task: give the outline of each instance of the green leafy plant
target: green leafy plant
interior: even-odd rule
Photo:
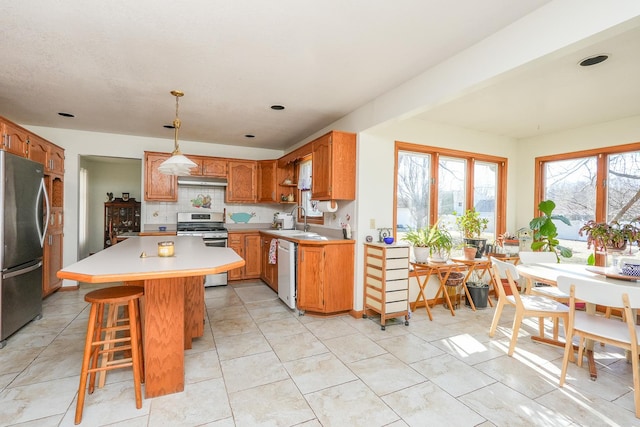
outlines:
[[[539,203],[538,209],[543,215],[533,218],[528,225],[533,232],[533,241],[530,248],[535,251],[545,251],[554,252],[559,262],[559,256],[567,258],[572,257],[572,250],[559,244],[557,228],[553,220],[558,220],[568,225],[571,225],[570,221],[565,217],[561,215],[554,215],[553,211],[557,205],[551,200],[544,200]]]
[[[431,254],[441,251],[449,253],[454,246],[454,242],[453,238],[445,226],[440,224],[440,219],[432,227],[425,227],[415,230],[409,230],[402,239],[417,247],[428,247]]]
[[[587,248],[590,249],[593,245],[594,251],[589,257],[587,261],[590,265],[595,264],[595,253],[600,252],[602,253],[614,250],[621,251],[625,249],[627,244],[635,243],[640,245],[640,228],[638,225],[640,218],[636,218],[627,224],[622,224],[617,221],[612,221],[609,223],[592,220],[588,221],[579,229],[579,236],[587,235]]]
[[[467,210],[464,214],[459,216],[454,212],[456,216],[456,224],[462,233],[464,238],[473,238],[480,237],[482,232],[488,227],[489,219],[480,217],[480,213],[475,210],[475,208]]]

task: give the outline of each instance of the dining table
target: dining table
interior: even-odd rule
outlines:
[[[129,238],[66,267],[56,272],[59,278],[92,284],[120,282],[144,287],[142,324],[145,382],[145,398],[154,397],[184,391],[184,351],[192,347],[192,340],[203,335],[205,314],[204,287],[204,275],[221,273],[244,265],[245,261],[231,248],[205,246],[201,237],[183,236],[147,236]],[[173,253],[166,252],[166,241],[173,242]],[[171,256],[158,256],[162,253]],[[161,252],[159,243],[163,243]]]
[[[536,282],[551,286],[557,286],[557,278],[560,276],[570,276],[581,278],[585,278],[602,282],[602,292],[607,292],[607,287],[612,286],[640,286],[638,282],[640,277],[623,276],[616,267],[585,266],[580,264],[558,263],[538,263],[536,264],[517,264],[516,268],[520,276],[526,278],[525,289],[525,293],[530,293]],[[595,380],[597,377],[597,371],[593,354],[593,341],[587,340],[586,347],[591,379]],[[542,336],[532,336],[532,339],[554,345],[565,346],[564,342],[549,339]],[[595,305],[591,304],[585,304],[585,310],[590,313],[595,313],[596,309]]]

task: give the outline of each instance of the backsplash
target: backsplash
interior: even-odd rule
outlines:
[[[236,217],[244,221],[249,215],[248,224],[256,223],[271,224],[276,212],[289,212],[293,209],[293,205],[267,204],[228,204],[224,202],[225,191],[224,187],[206,187],[178,186],[178,202],[146,202],[144,225],[155,224],[176,224],[178,212],[221,212],[226,208],[226,220],[230,225],[235,223],[231,218],[231,214],[241,214]],[[325,225],[321,228],[341,228],[340,222],[345,222],[347,217],[353,216],[354,202],[340,202],[338,211],[334,213],[325,213]],[[351,227],[355,226],[351,222]]]

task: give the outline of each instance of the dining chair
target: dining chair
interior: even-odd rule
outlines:
[[[566,276],[559,276],[557,282],[560,289],[570,295],[569,302],[569,317],[565,348],[559,384],[561,388],[565,382],[569,358],[573,353],[573,347],[572,340],[575,335],[579,337],[577,366],[582,366],[582,362],[586,339],[591,339],[606,343],[630,351],[633,374],[633,381],[635,412],[636,417],[640,419],[640,400],[639,353],[638,345],[640,329],[635,323],[635,317],[631,311],[640,308],[640,288],[633,286],[614,285],[604,284],[600,281]],[[583,302],[615,307],[621,307],[625,314],[624,321],[608,318],[604,316],[576,310],[576,304],[578,300]]]
[[[569,308],[565,305],[547,297],[526,294],[522,295],[517,291],[515,280],[519,280],[519,275],[515,265],[492,258],[493,268],[493,273],[495,280],[499,283],[505,276],[513,294],[507,295],[503,287],[498,285],[499,298],[498,301],[489,333],[490,337],[494,337],[504,306],[508,304],[515,307],[512,336],[509,348],[508,355],[512,356],[514,351],[522,321],[524,317],[535,317],[542,318],[546,317],[559,318],[563,320],[563,324],[566,334]],[[544,329],[540,333],[544,335]]]

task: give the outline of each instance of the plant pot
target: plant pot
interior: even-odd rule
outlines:
[[[464,258],[467,260],[473,260],[475,257],[477,253],[477,248],[475,247],[465,247],[463,248],[464,254]]]
[[[489,288],[488,284],[480,284],[468,282],[467,284],[467,288],[476,309],[483,309],[487,307]],[[465,304],[467,306],[471,306],[469,301],[467,300]]]
[[[417,263],[427,263],[429,259],[429,252],[430,252],[428,247],[423,247],[413,246],[415,261]]]
[[[448,254],[446,251],[440,250],[438,251],[434,251],[429,257],[429,261],[437,263],[445,263],[448,259]]]
[[[477,248],[477,252],[475,258],[481,258],[485,251],[486,243],[487,239],[485,238],[464,238],[464,243],[470,245],[471,245]]]

